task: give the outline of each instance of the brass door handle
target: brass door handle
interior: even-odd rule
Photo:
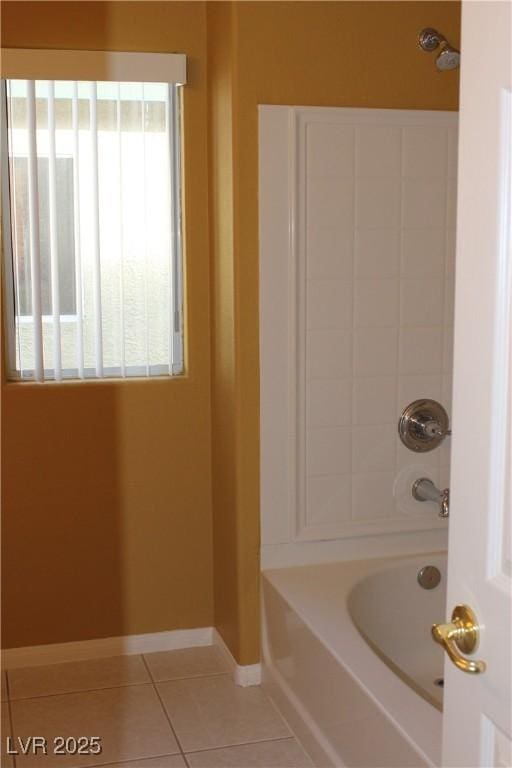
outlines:
[[[461,670],[470,674],[476,674],[484,672],[486,668],[485,662],[468,660],[462,654],[470,655],[477,649],[480,629],[475,614],[468,605],[456,605],[452,613],[451,623],[443,624],[433,624],[432,629],[432,636],[435,641],[443,646],[452,662]]]

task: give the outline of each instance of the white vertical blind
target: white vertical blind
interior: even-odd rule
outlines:
[[[11,206],[10,231],[11,250],[5,249],[11,268],[15,304],[10,343],[15,366],[9,376],[34,380],[169,375],[183,372],[182,313],[181,216],[179,86],[159,83],[40,81],[9,80],[6,107]]]
[[[57,184],[56,161],[55,118],[55,91],[54,84],[51,80],[48,84],[48,124],[49,192],[50,249],[51,281],[53,328],[53,365],[56,380],[62,380],[61,351],[60,307],[59,262],[57,228]]]
[[[117,87],[116,114],[117,118],[118,169],[119,179],[119,212],[118,216],[119,222],[119,288],[120,300],[119,304],[121,336],[120,351],[120,360],[121,376],[126,378],[126,350],[124,329],[125,325],[124,320],[124,249],[123,210],[123,152],[121,118],[121,86],[118,82]]]
[[[84,360],[83,327],[82,268],[80,222],[80,184],[79,175],[80,157],[79,134],[79,117],[78,84],[73,82],[72,105],[73,165],[73,205],[74,227],[74,251],[75,273],[76,329],[76,344],[77,374],[78,378],[84,379]]]
[[[27,81],[27,122],[28,144],[28,214],[30,238],[30,251],[31,295],[33,322],[33,338],[34,376],[37,381],[42,381],[44,377],[43,356],[43,345],[41,295],[40,244],[39,213],[38,175],[37,158],[36,118],[35,81]]]
[[[15,315],[15,295],[18,284],[18,277],[16,269],[16,258],[6,259],[4,266],[5,299],[4,304],[6,311],[5,333],[9,342],[6,346],[7,356],[7,369],[11,371],[16,369],[17,352],[19,348],[19,333],[14,321]],[[15,195],[14,179],[10,172],[3,171],[1,181],[1,196],[3,229],[3,246],[4,252],[9,250],[9,242],[15,248],[15,241],[12,236],[11,217],[11,198]],[[8,131],[7,118],[5,106],[7,102],[7,84],[3,79],[0,83],[1,115],[0,136],[5,137],[1,144],[1,155],[0,168],[9,169],[8,152]]]
[[[147,199],[147,184],[146,161],[146,107],[144,85],[142,83],[141,104],[141,122],[143,167],[142,202],[144,231],[147,231],[148,222]],[[149,324],[148,305],[149,300],[148,293],[148,253],[147,236],[144,239],[144,258],[145,262],[144,279],[144,310],[146,327],[147,329]],[[146,333],[146,375],[150,375],[150,361],[149,338],[149,333]]]
[[[92,178],[92,189],[91,193],[92,201],[93,249],[93,275],[94,309],[95,368],[97,378],[103,378],[103,349],[102,326],[101,278],[100,243],[99,210],[98,132],[97,115],[97,84],[93,81],[90,85],[90,101],[89,105],[90,119],[91,158]]]
[[[169,86],[167,90],[167,123],[170,127],[169,136],[169,158],[170,196],[169,205],[171,212],[171,283],[172,299],[171,306],[170,363],[171,367],[180,366],[183,354],[181,329],[182,323],[181,313],[182,309],[181,297],[182,293],[182,277],[181,266],[176,263],[181,251],[181,223],[179,202],[181,197],[181,156],[175,137],[179,136],[180,124],[179,106],[176,87]]]

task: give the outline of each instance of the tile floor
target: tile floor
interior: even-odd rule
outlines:
[[[239,688],[233,683],[223,658],[215,647],[196,648],[134,656],[116,657],[2,672],[2,765],[6,768],[84,768],[88,766],[109,766],[116,768],[304,768],[312,764],[268,698],[260,687]],[[54,739],[61,737],[97,736],[101,738],[102,750],[100,755],[53,754]],[[45,737],[49,754],[6,755],[6,736],[11,736],[12,747],[20,749],[18,739],[25,743],[28,736]]]

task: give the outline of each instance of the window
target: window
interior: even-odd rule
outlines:
[[[35,380],[170,375],[183,372],[180,138],[180,92],[177,83],[150,81],[25,80],[13,77],[5,81],[3,92],[7,164],[3,162],[4,223],[7,328],[10,378]],[[115,54],[133,57],[138,54]]]

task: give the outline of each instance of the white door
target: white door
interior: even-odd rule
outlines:
[[[457,604],[468,604],[474,611],[481,627],[479,648],[469,658],[485,661],[486,670],[478,675],[461,672],[446,656],[443,755],[443,767],[512,766],[511,731],[511,665],[512,645],[511,612],[512,565],[511,522],[511,416],[512,386],[510,345],[512,341],[511,324],[511,149],[512,133],[511,54],[512,16],[510,0],[498,2],[463,2],[456,287],[452,474],[452,496],[449,539],[448,612]]]

